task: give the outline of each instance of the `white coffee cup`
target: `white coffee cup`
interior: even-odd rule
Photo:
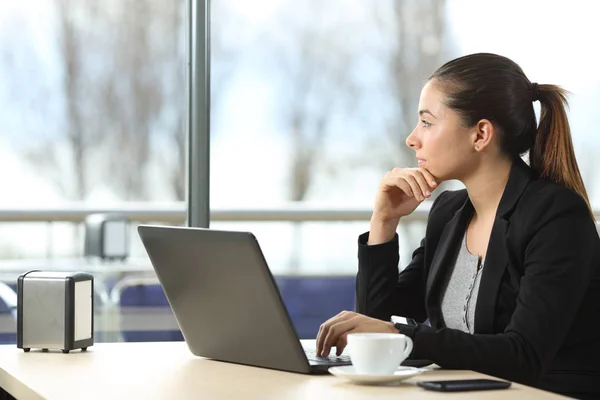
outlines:
[[[392,374],[398,367],[410,354],[413,347],[413,343],[410,337],[402,334],[384,333],[350,333],[347,337],[348,349],[351,361],[354,367],[355,372],[359,374],[366,374],[383,375]]]

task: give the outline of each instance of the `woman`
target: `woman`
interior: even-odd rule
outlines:
[[[600,332],[597,321],[600,316],[600,241],[574,154],[565,108],[565,91],[556,86],[531,83],[518,65],[507,58],[491,54],[474,54],[450,61],[435,72],[423,88],[419,103],[419,124],[405,141],[416,153],[418,168],[393,169],[384,176],[379,184],[369,231],[359,237],[357,288],[357,312],[343,312],[322,324],[317,339],[317,353],[326,356],[334,346],[341,354],[349,332],[390,332],[406,334],[415,342],[411,358],[431,360],[444,368],[467,369],[581,398],[600,398]],[[395,231],[401,218],[413,212],[444,180],[459,179],[467,189],[440,193],[431,208],[424,238],[408,266],[398,275],[398,238]],[[411,325],[388,322],[393,314],[428,322]],[[538,127],[533,105],[536,100],[542,105]],[[529,166],[519,157],[529,151]]]

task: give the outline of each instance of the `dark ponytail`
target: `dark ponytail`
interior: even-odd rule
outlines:
[[[570,128],[566,112],[566,108],[568,105],[566,97],[567,93],[564,89],[554,85],[536,85],[538,96],[541,106],[540,120],[535,140],[530,150],[530,165],[536,171],[540,178],[554,182],[570,188],[584,198],[593,215],[588,197],[577,163],[572,142]]]
[[[510,59],[498,55],[486,53],[479,53],[458,58],[443,65],[429,78],[439,86],[445,95],[445,105],[459,113],[465,125],[471,127],[482,119],[487,119],[493,123],[499,133],[501,147],[504,153],[515,159],[529,151],[530,166],[539,177],[564,186],[578,193],[586,202],[591,213],[593,214],[587,194],[576,160],[566,110],[567,103],[565,90],[555,85],[540,85],[530,82],[520,67]],[[539,100],[541,105],[540,123],[538,127],[532,102]]]

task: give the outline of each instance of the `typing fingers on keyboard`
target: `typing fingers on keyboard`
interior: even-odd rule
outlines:
[[[348,333],[350,333],[353,331],[350,331],[346,333],[341,335],[338,340],[336,344],[336,356],[340,356],[346,347],[347,345],[347,337]]]
[[[323,343],[322,350],[322,355],[326,356],[329,355],[331,348],[332,347],[337,344],[341,337],[347,335],[347,333],[353,329],[356,324],[355,321],[356,317],[352,317],[345,320],[337,322],[330,327]]]
[[[325,335],[324,339],[321,345],[322,353],[328,355],[332,346],[336,345],[343,335],[347,336],[351,332],[370,332],[393,333],[399,333],[391,322],[381,320],[356,313],[350,316],[336,321],[327,328],[326,336],[325,331],[321,332],[321,336]],[[339,345],[343,347],[343,342]]]
[[[355,317],[356,313],[349,311],[342,311],[342,312],[326,321],[320,326],[319,331],[317,335],[316,346],[317,355],[321,356],[325,356],[324,351],[323,353],[325,341],[330,331],[331,327],[341,322],[349,319]]]

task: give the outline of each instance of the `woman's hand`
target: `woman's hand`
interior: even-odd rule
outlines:
[[[347,335],[350,333],[369,332],[388,333],[399,333],[392,323],[373,318],[368,317],[362,314],[349,311],[344,311],[331,318],[321,325],[316,339],[317,347],[317,355],[325,357],[329,355],[332,346],[336,346],[336,355],[340,356],[347,344]]]
[[[438,183],[430,172],[423,168],[396,168],[386,173],[381,180],[377,191],[373,213],[371,219],[370,233],[368,242],[370,245],[383,243],[392,239],[394,235],[401,217],[411,214],[423,200],[430,197],[433,190],[438,187]]]
[[[391,171],[387,172],[380,182],[378,188],[373,212],[373,216],[380,221],[398,220],[402,217],[411,214],[421,202],[430,197],[432,192],[438,185],[435,178],[430,172],[423,168],[395,168]]]

